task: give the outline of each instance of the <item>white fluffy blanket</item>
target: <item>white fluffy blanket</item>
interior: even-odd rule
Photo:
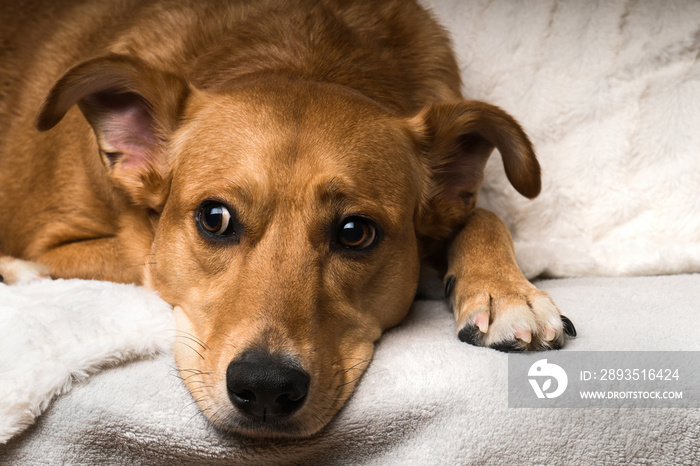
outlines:
[[[70,280],[44,281],[10,287],[0,283],[0,444],[30,425],[56,395],[69,391],[74,382],[83,380],[106,366],[170,350],[174,326],[170,306],[155,295],[139,287],[92,281]]]
[[[700,271],[700,3],[696,0],[517,1],[509,0],[427,0],[453,36],[462,67],[465,95],[500,105],[521,122],[535,144],[543,171],[543,193],[533,202],[520,197],[507,182],[498,155],[490,159],[481,202],[499,213],[513,230],[519,262],[528,275],[546,274],[553,276],[660,274]]]

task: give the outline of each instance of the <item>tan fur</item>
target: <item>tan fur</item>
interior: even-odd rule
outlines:
[[[475,320],[469,303],[483,294],[503,297],[476,307],[490,316],[493,334],[474,343],[487,345],[523,335],[523,325],[535,336],[519,350],[561,345],[562,329],[555,306],[527,305],[543,295],[517,270],[507,229],[494,215],[474,209],[485,162],[495,146],[500,150],[509,179],[524,196],[535,197],[540,189],[539,167],[527,136],[507,113],[485,103],[462,100],[458,69],[444,32],[419,5],[402,0],[312,0],[231,2],[222,0],[93,0],[66,2],[36,0],[4,4],[0,10],[0,83],[0,254],[38,262],[50,268],[53,277],[74,277],[146,284],[174,306],[178,324],[177,362],[186,384],[208,417],[219,427],[253,435],[308,435],[321,429],[343,405],[371,358],[374,344],[384,330],[398,324],[408,311],[416,289],[421,261],[436,257],[449,244],[448,275],[457,277],[453,301],[459,330]],[[252,423],[241,418],[227,398],[226,367],[239,355],[253,347],[295,358],[312,379],[304,406],[285,422]],[[216,243],[204,237],[196,225],[198,208],[208,198],[227,202],[243,224],[237,244]],[[332,246],[337,219],[360,214],[374,219],[383,233],[378,247],[358,255]],[[550,344],[545,337],[553,329],[557,338]]]

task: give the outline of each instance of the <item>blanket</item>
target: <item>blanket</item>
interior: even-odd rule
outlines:
[[[174,322],[169,305],[142,288],[95,281],[67,280],[46,280],[9,288],[0,282],[0,443],[4,443],[12,436],[33,423],[35,418],[44,410],[55,396],[69,391],[74,382],[83,380],[104,367],[161,352],[168,352],[172,346]]]
[[[504,107],[520,121],[534,143],[543,171],[542,195],[531,201],[520,196],[508,183],[498,153],[488,161],[480,203],[498,213],[513,231],[519,263],[528,276],[649,275],[700,271],[700,56],[700,2],[693,0],[588,1],[426,0],[452,35],[461,66],[465,95]]]
[[[375,358],[348,404],[322,433],[305,440],[255,441],[216,431],[205,419],[177,376],[172,355],[167,352],[98,373],[57,397],[33,427],[0,446],[0,463],[18,464],[233,464],[250,465],[295,464],[379,465],[410,464],[515,464],[525,461],[534,464],[696,464],[700,454],[700,409],[551,408],[535,409],[509,408],[507,391],[508,355],[462,343],[455,336],[453,318],[443,301],[416,301],[405,323],[385,334],[377,346]],[[656,277],[559,279],[537,282],[551,294],[577,326],[579,334],[563,351],[620,350],[699,351],[697,304],[700,300],[700,274]],[[138,288],[109,284],[83,283],[83,288],[103,291],[104,302],[92,293],[76,293],[56,301],[54,313],[67,313],[68,307],[87,308],[109,301],[115,308],[128,301],[134,327],[124,329],[115,323],[116,314],[108,312],[93,320],[93,336],[112,343],[123,354],[150,354],[168,340],[161,330],[168,327],[169,312]],[[45,328],[45,338],[56,342],[73,340],[71,325],[85,333],[86,320]],[[50,287],[50,282],[17,287],[0,287],[3,297],[21,300]],[[75,281],[54,283],[53,294],[63,286],[77,290]],[[20,333],[25,323],[3,328],[4,333]],[[140,334],[128,346],[116,341]],[[29,391],[33,381],[26,379],[24,388],[9,381],[14,386]],[[118,301],[106,291],[111,287],[120,294]],[[75,367],[64,368],[74,374]]]

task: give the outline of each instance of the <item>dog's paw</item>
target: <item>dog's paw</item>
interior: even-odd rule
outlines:
[[[504,352],[521,351],[532,351],[562,348],[565,340],[565,335],[576,336],[576,331],[572,322],[565,316],[561,315],[551,297],[545,292],[538,289],[527,280],[481,281],[460,280],[452,274],[446,278],[445,293],[451,304],[455,315],[459,339],[472,345],[485,346]]]
[[[38,263],[26,261],[10,257],[0,257],[0,282],[10,285],[21,283],[25,283],[45,278],[50,278],[50,273],[47,267]]]

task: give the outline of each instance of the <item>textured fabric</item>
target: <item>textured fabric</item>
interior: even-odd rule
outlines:
[[[533,201],[523,198],[508,184],[497,151],[488,162],[480,203],[501,215],[513,232],[519,264],[529,276],[644,275],[700,271],[700,33],[700,2],[693,0],[590,1],[428,0],[439,19],[451,31],[462,70],[464,95],[501,106],[519,120],[534,143],[543,171],[543,193]]]
[[[74,382],[84,379],[104,367],[162,351],[169,352],[172,342],[174,323],[169,306],[154,294],[137,287],[104,282],[73,280],[45,280],[11,287],[0,283],[0,444],[31,424],[56,395],[69,391]]]
[[[188,463],[220,465],[319,464],[358,465],[441,464],[696,464],[700,454],[700,409],[507,409],[507,354],[464,344],[456,339],[453,318],[442,301],[418,301],[403,324],[383,335],[373,361],[349,403],[322,433],[308,440],[266,442],[249,440],[217,432],[206,421],[179,380],[170,354],[113,368],[74,385],[70,393],[58,397],[31,428],[0,447],[0,464],[175,464]],[[539,282],[551,294],[575,324],[580,336],[569,341],[564,351],[617,350],[699,350],[697,304],[700,300],[700,274],[656,277],[559,279]],[[126,302],[139,290],[116,286]],[[103,325],[98,332],[114,337],[117,330]],[[162,339],[162,333],[144,339]],[[76,296],[76,306],[84,298]]]

